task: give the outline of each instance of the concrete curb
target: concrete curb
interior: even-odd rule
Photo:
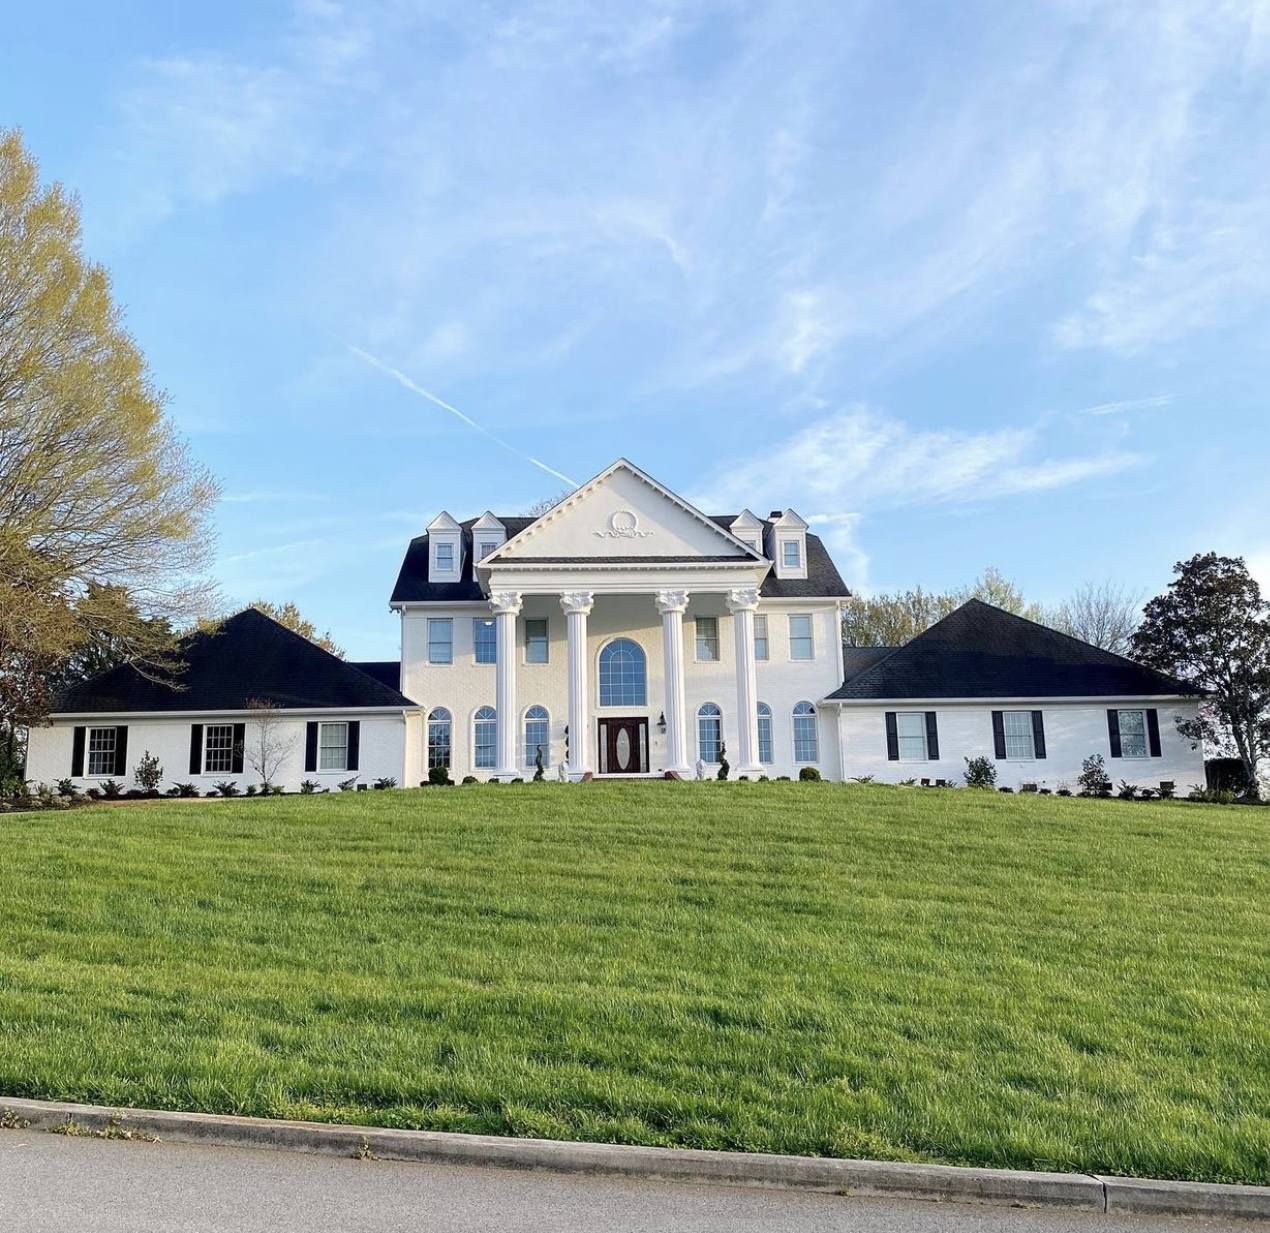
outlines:
[[[1270,1220],[1270,1188],[1145,1180],[1071,1174],[614,1145],[470,1135],[96,1106],[0,1097],[0,1110],[41,1131],[56,1130],[71,1122],[84,1131],[131,1131],[154,1136],[162,1141],[283,1150],[389,1160],[547,1171],[585,1175],[788,1189],[851,1195],[1122,1213],[1126,1212]]]

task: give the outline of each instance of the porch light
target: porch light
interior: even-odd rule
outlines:
[[[659,714],[656,726],[660,734],[665,734],[667,728],[664,711]]]

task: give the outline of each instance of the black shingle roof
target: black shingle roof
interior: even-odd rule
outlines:
[[[401,677],[401,662],[397,661],[348,661],[350,665],[384,685],[394,690],[399,689]]]
[[[852,675],[828,698],[848,700],[926,698],[1060,697],[1177,695],[1198,692],[1184,682],[973,598],[913,640]]]
[[[195,633],[182,640],[180,655],[182,665],[175,677],[180,688],[146,678],[130,665],[124,665],[68,688],[56,700],[53,713],[100,713],[226,711],[245,709],[250,699],[268,699],[281,708],[356,709],[370,707],[410,707],[415,705],[398,692],[312,643],[253,608],[247,608],[211,631]]]
[[[472,540],[473,519],[462,523],[464,567],[461,581],[435,584],[428,581],[428,538],[426,534],[415,538],[410,542],[391,597],[390,603],[419,602],[445,603],[479,601],[485,598],[476,576]],[[849,596],[848,590],[819,537],[809,533],[807,537],[807,579],[777,579],[772,571],[764,582],[760,592],[766,598],[811,598]],[[529,517],[500,517],[509,540],[537,520]],[[710,519],[726,531],[738,515],[714,515]],[[627,558],[597,558],[587,561],[619,563]],[[742,558],[704,557],[705,561],[738,560]],[[771,522],[763,523],[764,538],[771,527]],[[687,562],[690,558],[668,558],[673,561]],[[639,564],[648,558],[631,558]]]

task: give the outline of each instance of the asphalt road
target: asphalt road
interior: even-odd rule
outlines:
[[[443,1233],[496,1230],[506,1233],[740,1233],[774,1229],[786,1233],[954,1233],[1022,1231],[1029,1233],[1175,1233],[1267,1229],[1270,1225],[1180,1220],[839,1197],[779,1191],[569,1177],[551,1174],[344,1159],[279,1151],[96,1140],[0,1129],[0,1230],[140,1233],[160,1231],[307,1233],[368,1230]]]

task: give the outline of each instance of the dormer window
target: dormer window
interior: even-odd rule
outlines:
[[[504,544],[507,539],[506,526],[492,513],[487,511],[473,523],[471,532],[474,558],[477,563],[482,562]]]
[[[766,542],[769,556],[774,560],[776,576],[782,579],[807,579],[807,524],[792,508],[782,512],[774,510],[771,520],[771,529]]]
[[[449,582],[457,581],[462,569],[462,526],[443,511],[427,528],[429,543],[429,574],[433,580]]]
[[[452,544],[446,543],[439,543],[436,547],[436,561],[438,572],[447,573],[453,572],[454,566],[454,548]]]
[[[477,557],[478,561],[483,560],[493,552],[494,552],[499,545],[494,541],[485,541],[483,540],[478,542],[478,550]]]
[[[787,569],[798,570],[801,566],[801,548],[799,542],[795,540],[783,540],[782,545],[782,565]]]

